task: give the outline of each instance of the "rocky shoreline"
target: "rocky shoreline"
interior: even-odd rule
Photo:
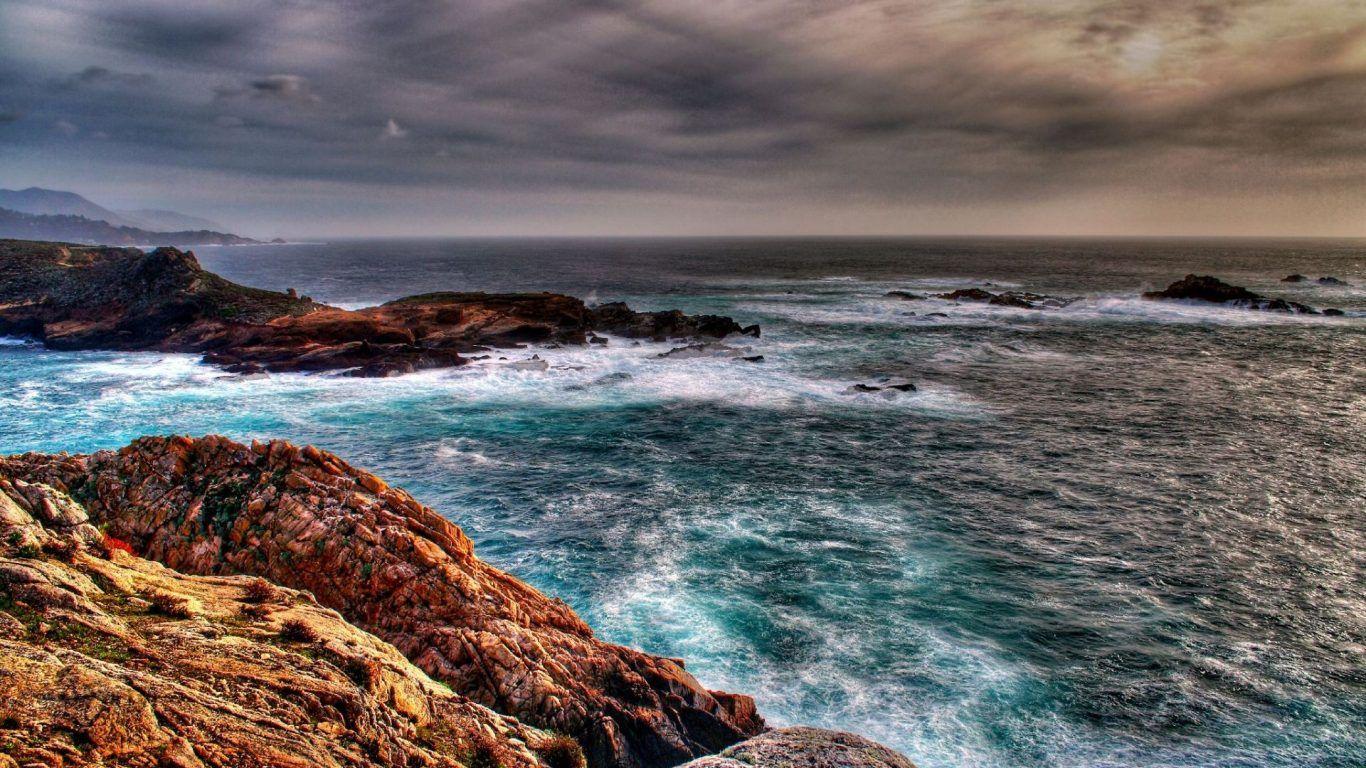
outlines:
[[[465,533],[406,493],[326,452],[279,441],[246,445],[214,436],[143,438],[122,449],[83,456],[28,454],[0,458],[0,678],[26,695],[0,702],[0,765],[345,766],[468,766],[472,768],[664,768],[719,752],[768,730],[749,696],[704,689],[678,661],[603,642],[567,605],[478,560]],[[785,758],[814,765],[853,736],[816,732]]]
[[[528,345],[605,343],[602,333],[628,338],[669,339],[721,339],[733,334],[759,335],[758,325],[743,327],[730,318],[711,315],[690,316],[678,311],[636,312],[620,302],[590,307],[577,298],[549,293],[498,294],[441,292],[403,298],[375,307],[351,311],[328,306],[291,291],[277,292],[240,286],[202,268],[192,253],[164,247],[148,253],[132,248],[111,248],[40,242],[0,240],[0,335],[29,336],[55,349],[110,349],[200,353],[207,362],[237,373],[343,371],[353,376],[378,377],[463,365],[470,353]]]
[[[1150,300],[1193,300],[1226,305],[1254,310],[1298,314],[1338,316],[1343,314],[1341,310],[1329,308],[1321,311],[1305,304],[1261,295],[1240,286],[1231,285],[1212,276],[1189,274],[1183,278],[1170,284],[1166,289],[1142,293],[1142,298]],[[1287,278],[1281,281],[1296,282]]]

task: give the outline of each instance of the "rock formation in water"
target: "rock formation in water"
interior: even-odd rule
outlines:
[[[1026,292],[1005,292],[997,294],[980,288],[958,289],[949,293],[936,294],[937,298],[952,301],[984,302],[992,305],[1031,309],[1060,308],[1075,302],[1078,298],[1062,298]]]
[[[543,730],[572,736],[594,768],[652,768],[711,754],[763,730],[751,698],[705,689],[676,661],[603,642],[567,605],[478,560],[464,532],[402,491],[324,451],[278,442],[243,445],[221,438],[143,438],[122,449],[83,456],[28,454],[0,459],[0,477],[19,497],[5,507],[5,524],[28,532],[30,516],[76,531],[82,548],[89,550],[101,540],[88,521],[138,555],[179,573],[130,558],[114,558],[121,571],[86,553],[69,562],[45,555],[45,538],[21,532],[0,567],[6,596],[35,613],[25,640],[6,654],[27,659],[24,674],[42,701],[66,702],[88,686],[69,668],[87,668],[114,681],[94,688],[111,709],[137,717],[138,744],[183,745],[214,731],[193,718],[228,718],[282,750],[356,750],[406,756],[425,748],[414,732],[430,725],[437,706],[466,713],[452,723],[458,743],[485,723],[491,739],[521,747],[517,760],[530,764]],[[154,644],[153,664],[87,661],[42,646],[44,631],[34,621],[52,627],[103,627],[117,648]],[[362,650],[388,665],[382,687],[405,701],[381,712],[326,663],[348,671]],[[314,596],[322,609],[290,592],[255,616],[239,606],[245,575]],[[183,598],[187,608],[167,609],[178,622],[148,626],[133,597],[143,586]],[[263,636],[289,619],[301,620],[326,641],[265,648]],[[57,704],[37,704],[12,716],[27,731],[41,719],[59,729]],[[455,695],[445,698],[365,631],[394,647],[416,667],[449,686]],[[201,715],[181,715],[177,705],[159,706],[161,688],[173,690]],[[103,703],[63,705],[95,722]],[[331,765],[298,752],[298,760],[259,764]],[[106,737],[84,731],[68,735],[77,746]],[[316,668],[295,657],[276,658],[287,651],[317,655]],[[499,720],[475,704],[516,721]],[[51,605],[69,613],[48,616]]]
[[[1153,300],[1196,300],[1264,311],[1310,314],[1319,314],[1318,310],[1306,305],[1281,299],[1268,298],[1242,287],[1230,285],[1211,276],[1189,274],[1182,279],[1172,283],[1165,290],[1142,293],[1143,298]]]
[[[758,326],[743,328],[729,318],[711,315],[688,316],[680,312],[634,312],[621,303],[590,308],[577,298],[548,293],[434,293],[400,299],[380,306],[353,311],[330,307],[297,295],[240,286],[203,269],[191,253],[163,247],[148,254],[136,249],[89,247],[22,241],[0,241],[0,334],[30,336],[53,348],[143,350],[202,353],[206,361],[236,372],[345,370],[359,376],[386,376],[465,363],[464,353],[534,343],[585,344],[589,333],[597,331],[635,338],[666,339],[719,338],[738,333],[758,336]]]
[[[915,384],[903,378],[897,377],[881,377],[872,383],[859,382],[844,389],[844,394],[856,394],[881,393],[886,397],[894,397],[897,393],[914,392],[918,390]]]
[[[803,727],[773,730],[731,747],[717,755],[701,758],[687,764],[682,768],[916,768],[907,758],[883,746],[855,734]]]

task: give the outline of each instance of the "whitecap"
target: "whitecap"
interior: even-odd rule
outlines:
[[[438,441],[433,453],[439,463],[458,466],[466,465],[487,466],[503,464],[504,462],[499,461],[472,447],[476,445],[475,441],[465,436],[455,438],[444,438]]]

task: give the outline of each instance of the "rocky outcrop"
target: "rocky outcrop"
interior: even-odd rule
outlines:
[[[1310,314],[1319,314],[1317,310],[1306,305],[1281,299],[1273,299],[1257,294],[1242,287],[1230,285],[1214,277],[1189,274],[1182,279],[1172,283],[1165,290],[1142,293],[1143,298],[1153,300],[1195,300],[1229,305],[1264,311]]]
[[[966,301],[987,303],[992,305],[1034,309],[1051,308],[1061,308],[1075,302],[1078,298],[1062,298],[1026,292],[1005,292],[997,294],[980,288],[958,289],[949,293],[936,294],[937,298],[958,302]]]
[[[126,545],[98,531],[79,502],[49,485],[25,482],[0,469],[0,702],[0,766],[107,766],[186,768],[329,768],[383,766],[387,768],[574,768],[583,760],[576,744],[496,713],[432,680],[391,645],[352,625],[305,593],[246,577],[188,576],[125,552]]]
[[[656,357],[672,359],[725,358],[752,361],[755,356],[751,347],[738,347],[717,342],[708,342],[677,347],[665,352],[659,353]]]
[[[306,299],[236,285],[202,269],[191,254],[164,247],[147,254],[137,249],[66,246],[61,244],[0,241],[0,333],[29,335],[59,349],[153,349],[176,345],[175,339],[203,326],[256,325],[281,317],[303,315],[324,307]]]
[[[358,376],[386,376],[465,363],[465,353],[535,343],[585,344],[594,330],[635,338],[665,339],[722,338],[735,332],[758,336],[759,326],[741,327],[729,318],[711,315],[688,316],[678,311],[641,313],[619,303],[590,308],[577,298],[549,293],[486,294],[445,292],[408,297],[379,306],[354,311],[325,306],[306,297],[240,286],[203,269],[191,253],[163,247],[147,254],[137,249],[90,247],[20,241],[0,241],[0,334],[30,336],[53,348],[143,350],[203,353],[206,361],[235,372],[344,370]]]
[[[626,304],[618,302],[599,305],[588,312],[593,329],[630,338],[648,338],[661,341],[674,338],[703,337],[723,338],[733,333],[757,337],[761,334],[757,324],[743,327],[729,317],[710,315],[688,316],[677,310],[658,312],[633,312]]]
[[[594,768],[668,766],[718,751],[762,730],[763,725],[749,697],[706,690],[678,662],[601,641],[567,605],[478,560],[464,532],[402,491],[324,451],[281,442],[241,444],[219,437],[193,438],[143,438],[123,449],[82,456],[30,454],[0,459],[0,473],[15,483],[44,484],[75,499],[108,535],[127,542],[132,551],[183,573],[204,576],[252,575],[315,595],[319,603],[394,646],[417,666],[467,699],[533,727],[568,734],[578,741]]]
[[[773,730],[731,747],[717,755],[702,758],[686,764],[683,768],[916,768],[908,759],[892,750],[855,734],[802,727]]]
[[[1310,278],[1302,274],[1296,273],[1287,276],[1281,279],[1281,282],[1297,283],[1306,281]]]
[[[861,394],[880,393],[885,398],[894,398],[899,393],[914,392],[918,390],[915,384],[903,378],[895,377],[881,377],[870,383],[862,382],[853,384],[844,390],[844,394],[853,395]]]

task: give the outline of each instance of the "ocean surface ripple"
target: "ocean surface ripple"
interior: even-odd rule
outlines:
[[[182,355],[47,351],[16,339],[0,343],[0,453],[114,448],[143,433],[222,433],[241,439],[279,437],[319,444],[402,485],[467,529],[484,558],[569,601],[605,638],[686,659],[707,686],[754,693],[770,721],[853,729],[904,751],[925,768],[1048,766],[1366,766],[1366,242],[722,240],[362,241],[322,245],[201,249],[206,266],[239,281],[354,307],[427,290],[554,290],[651,309],[717,312],[764,325],[762,340],[744,340],[765,362],[656,358],[671,345],[613,340],[607,348],[511,351],[513,361],[538,353],[553,363],[548,371],[515,370],[495,358],[467,368],[381,380],[299,375],[231,377]],[[1342,318],[1291,316],[1135,298],[1191,271],[1214,274],[1257,291],[1347,312]],[[1062,310],[1033,310],[886,298],[888,289],[934,292],[984,285],[1082,298]],[[845,394],[850,383],[905,376],[920,388],[904,395]],[[1347,287],[1278,283],[1291,272],[1342,277]]]

